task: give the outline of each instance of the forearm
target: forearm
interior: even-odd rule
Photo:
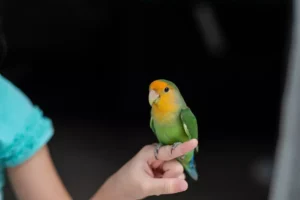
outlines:
[[[67,191],[60,178],[57,172],[53,163],[49,152],[47,146],[42,147],[35,155],[24,163],[16,167],[10,168],[8,169],[8,173],[10,181],[16,195],[19,200],[54,200],[52,199],[61,200],[72,200],[72,198]],[[124,191],[116,187],[121,184],[116,184],[117,180],[118,172],[110,177],[103,185],[95,194],[90,200],[135,200],[135,199],[127,197],[120,191]]]
[[[19,200],[51,200],[55,199],[60,200],[70,200],[72,199],[65,188],[56,171],[53,163],[49,154],[47,145],[40,150],[30,159],[24,163],[19,166],[13,168],[9,168],[8,171],[9,178],[16,195]]]

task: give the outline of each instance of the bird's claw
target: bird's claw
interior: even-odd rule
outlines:
[[[161,149],[162,144],[160,143],[156,144],[155,143],[154,155],[156,160],[158,160],[158,155],[160,147]]]
[[[171,150],[171,155],[173,151],[178,145],[183,144],[181,142],[177,142],[173,144]]]
[[[156,160],[158,160],[158,154],[160,149],[163,145],[161,143],[157,143],[155,144],[154,155]],[[182,144],[181,142],[177,142],[173,144],[171,148],[171,154],[172,154],[174,149],[177,147],[178,147],[178,145]],[[180,157],[180,159],[184,159],[185,155],[184,155]]]

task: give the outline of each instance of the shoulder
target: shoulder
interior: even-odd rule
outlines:
[[[6,167],[15,166],[27,160],[40,148],[45,144],[46,144],[53,134],[53,129],[51,120],[45,117],[41,109],[33,104],[27,96],[23,92],[0,74],[0,146],[0,165]]]

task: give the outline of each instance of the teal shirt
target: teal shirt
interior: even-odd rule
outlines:
[[[0,74],[0,200],[3,200],[3,187],[5,183],[5,168],[20,165],[30,158],[43,146],[49,141],[53,134],[53,128],[51,120],[43,116],[42,111],[30,101],[28,97],[20,90]]]

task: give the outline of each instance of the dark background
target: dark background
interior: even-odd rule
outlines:
[[[290,26],[291,22],[291,6],[289,1],[208,1],[213,10],[222,35],[221,43],[211,48],[207,42],[209,38],[214,39],[213,34],[208,34],[208,39],[203,36],[195,9],[204,1],[160,1],[156,0],[132,1],[86,1],[82,0],[62,1],[9,0],[1,2],[2,20],[2,27],[7,43],[7,55],[1,68],[1,72],[21,89],[53,119],[56,129],[56,134],[49,144],[56,165],[67,187],[75,199],[88,199],[107,177],[134,155],[142,146],[157,141],[149,127],[150,107],[148,103],[148,85],[155,79],[164,78],[175,82],[180,89],[186,101],[198,118],[200,154],[196,157],[200,179],[197,183],[190,182],[190,189],[185,193],[173,196],[155,197],[159,199],[193,199],[212,200],[267,199],[268,184],[263,184],[270,172],[268,163],[260,168],[260,162],[271,161],[274,153],[278,131],[279,116],[284,74],[286,69]],[[13,199],[9,186],[6,191],[6,199]]]

